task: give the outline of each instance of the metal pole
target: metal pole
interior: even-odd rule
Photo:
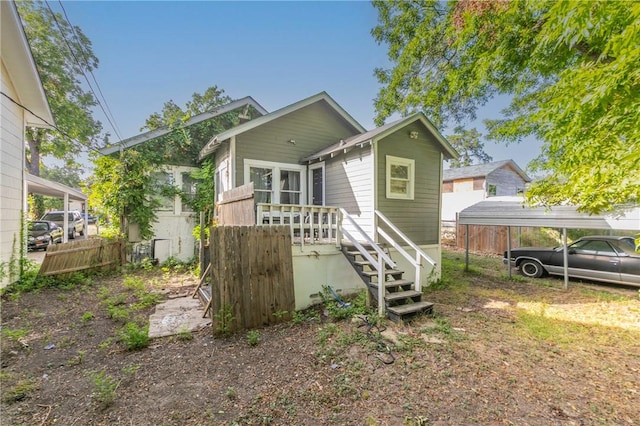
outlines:
[[[567,239],[567,233],[566,228],[563,228],[563,251],[564,273],[564,289],[567,290],[568,288],[568,260]]]
[[[465,271],[469,271],[469,226],[467,223],[465,226],[466,233],[465,231]]]
[[[507,260],[508,278],[511,279],[512,277],[512,273],[510,260],[511,258],[511,237],[510,226],[507,226]]]

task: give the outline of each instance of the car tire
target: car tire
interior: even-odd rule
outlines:
[[[80,236],[84,236],[84,229],[80,231],[79,234]]]
[[[541,278],[545,271],[542,265],[537,261],[528,259],[521,262],[519,266],[522,274],[523,275],[530,278]]]
[[[73,230],[69,235],[69,239],[75,239],[75,230]]]

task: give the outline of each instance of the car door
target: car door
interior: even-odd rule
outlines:
[[[569,275],[575,277],[604,281],[615,282],[620,282],[620,258],[618,254],[607,241],[601,240],[582,240],[573,244],[568,247],[568,261]]]

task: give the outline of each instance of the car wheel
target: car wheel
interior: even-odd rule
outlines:
[[[69,235],[69,239],[75,239],[75,230],[73,230]]]
[[[541,264],[537,261],[533,260],[524,260],[520,265],[520,270],[523,275],[532,278],[537,278],[541,277],[544,273],[544,269]]]
[[[84,229],[80,231],[79,234],[80,236],[84,236]]]

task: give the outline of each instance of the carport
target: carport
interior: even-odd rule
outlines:
[[[514,197],[495,197],[488,200],[482,201],[462,210],[459,214],[459,223],[466,226],[465,251],[465,263],[467,269],[469,265],[469,225],[502,226],[507,226],[507,252],[510,259],[511,243],[510,227],[536,227],[559,228],[563,229],[564,263],[564,288],[568,289],[568,263],[567,242],[567,229],[588,229],[609,230],[640,231],[640,207],[634,206],[624,209],[617,215],[592,215],[580,212],[574,206],[528,207],[524,205],[522,199]],[[511,267],[508,263],[508,274],[511,278]]]
[[[68,209],[69,201],[79,201],[83,203],[85,207],[85,212],[87,209],[87,195],[82,192],[68,186],[26,173],[25,174],[25,179],[27,187],[27,193],[52,197],[63,199],[64,216],[63,233],[63,242],[68,242]],[[83,214],[84,226],[84,238],[88,238],[88,232],[85,231],[88,229],[87,217]]]

